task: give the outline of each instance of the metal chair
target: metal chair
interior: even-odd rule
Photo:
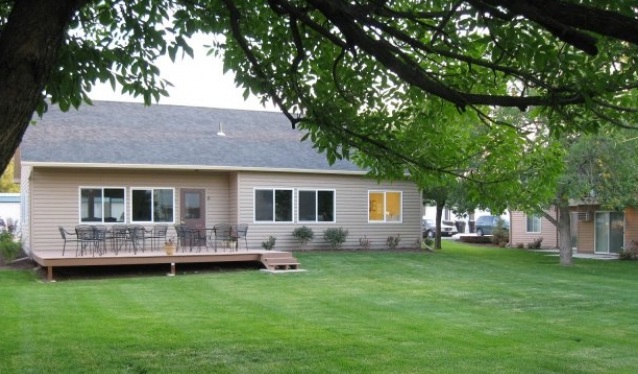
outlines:
[[[197,246],[197,252],[201,252],[201,245],[203,244],[207,250],[208,246],[207,241],[206,229],[200,228],[187,228],[187,234],[190,239],[191,252],[193,246]]]
[[[239,242],[240,239],[243,238],[245,242],[246,250],[248,250],[247,241],[247,237],[248,225],[246,224],[239,224],[237,227],[235,235],[235,239]],[[237,243],[237,245],[237,251],[239,248]]]
[[[140,225],[129,225],[128,228],[129,237],[133,247],[133,253],[136,254],[138,249],[141,249],[144,253],[145,247],[146,231],[144,227]]]
[[[167,233],[168,229],[168,225],[161,224],[159,225],[155,225],[149,232],[149,236],[146,237],[151,240],[151,250],[159,249],[166,241]]]
[[[76,244],[76,257],[78,253],[79,242],[77,238],[77,234],[69,232],[62,227],[63,226],[58,226],[59,231],[64,242],[63,245],[63,249],[62,256],[64,256],[66,246],[67,242],[75,242]],[[69,236],[75,236],[75,238],[73,239],[69,238]]]
[[[94,226],[94,232],[96,249],[101,256],[107,252],[107,247],[106,242],[108,231],[107,227],[103,226]]]
[[[215,252],[217,252],[217,242],[220,241],[228,243],[233,240],[232,230],[232,226],[228,224],[219,224],[214,226],[213,232],[214,240],[213,238]]]
[[[179,251],[179,249],[182,248],[186,242],[187,238],[186,237],[186,226],[183,224],[175,224],[174,226],[176,233],[176,251]]]
[[[117,255],[120,250],[124,247],[126,248],[129,240],[128,229],[127,225],[119,224],[112,226],[111,235],[112,245],[114,253]]]
[[[80,255],[84,255],[85,249],[86,251],[90,248],[94,257],[97,247],[98,249],[99,244],[99,240],[97,239],[95,227],[88,225],[79,225],[75,227],[76,233],[80,251]]]

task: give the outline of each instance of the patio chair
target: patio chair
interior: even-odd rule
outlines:
[[[79,242],[77,238],[77,234],[69,232],[70,231],[65,230],[62,226],[58,226],[59,231],[64,242],[63,243],[63,249],[62,256],[64,256],[66,246],[67,242],[75,242],[76,244],[76,257],[78,253],[79,243]],[[70,237],[75,237],[73,238],[68,238]]]
[[[95,240],[96,240],[95,244],[97,252],[101,255],[105,254],[107,250],[106,240],[107,238],[108,231],[107,227],[103,226],[95,226],[94,229]]]
[[[201,247],[203,243],[206,249],[208,248],[207,241],[206,229],[200,228],[187,228],[187,234],[190,238],[191,251],[193,246],[197,246],[197,252],[201,252]]]
[[[186,235],[186,226],[183,224],[175,224],[174,226],[176,233],[176,251],[179,251],[184,246],[187,240]]]
[[[128,228],[129,237],[133,247],[133,253],[136,254],[138,249],[141,249],[143,253],[145,249],[146,230],[143,226],[139,225],[129,225]]]
[[[161,225],[156,225],[149,231],[149,235],[147,237],[151,242],[151,250],[159,249],[166,241],[167,233],[168,229],[168,225],[160,224]]]
[[[114,253],[117,255],[120,250],[124,247],[126,248],[129,241],[128,229],[127,225],[119,224],[112,226],[111,234],[112,246]]]
[[[219,224],[214,226],[213,232],[214,240],[213,239],[215,252],[217,252],[217,242],[219,241],[229,243],[235,238],[232,234],[232,226],[228,224]]]
[[[237,227],[235,235],[238,243],[241,238],[243,238],[245,242],[246,250],[248,250],[247,241],[247,237],[248,225],[246,224],[239,224]],[[237,251],[239,248],[239,244],[237,244]]]
[[[98,249],[99,241],[96,235],[95,227],[88,225],[77,225],[75,229],[80,249],[80,255],[84,255],[85,249],[87,252],[90,248],[94,257],[97,247]]]

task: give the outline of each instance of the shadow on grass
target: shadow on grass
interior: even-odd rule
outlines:
[[[146,264],[144,265],[123,265],[101,266],[57,267],[54,270],[54,280],[59,281],[93,279],[103,279],[145,277],[165,276],[170,273],[170,264]],[[223,263],[186,263],[176,264],[176,276],[190,275],[202,273],[256,270],[263,268],[262,264],[258,262],[227,262]],[[47,276],[45,268],[40,268],[33,260],[26,260],[6,265],[1,268],[16,270],[31,270],[35,271],[38,278],[45,281]]]

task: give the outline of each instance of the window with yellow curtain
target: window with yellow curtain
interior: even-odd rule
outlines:
[[[369,191],[369,222],[402,222],[402,193],[399,191]]]

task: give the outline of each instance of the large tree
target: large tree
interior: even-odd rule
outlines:
[[[386,134],[403,125],[388,119],[398,105],[417,105],[437,96],[462,111],[473,112],[490,126],[490,106],[514,107],[523,110],[536,106],[544,108],[553,130],[593,129],[605,121],[621,126],[635,122],[635,103],[629,94],[638,84],[638,23],[634,1],[620,0],[602,5],[595,0],[503,0],[431,1],[253,0],[12,0],[0,1],[0,168],[4,169],[18,145],[35,110],[44,111],[45,96],[65,109],[82,104],[97,81],[119,82],[126,92],[144,96],[146,104],[166,93],[166,86],[153,62],[161,54],[192,53],[185,38],[196,32],[211,33],[212,51],[223,55],[226,69],[235,71],[238,82],[248,91],[274,101],[292,122],[310,131],[310,139],[331,158],[348,157],[352,148],[400,162],[419,163],[397,142],[388,142]],[[433,168],[428,161],[420,167]]]
[[[544,198],[523,193],[511,200],[528,212],[545,216],[558,230],[559,234],[560,264],[565,265],[572,265],[571,220],[571,207],[575,204],[585,206],[588,210],[597,206],[614,211],[624,211],[625,208],[638,206],[638,155],[635,151],[638,132],[605,127],[595,134],[577,134],[551,140],[564,150],[564,167],[553,187],[553,194]],[[555,210],[557,214],[549,214],[550,210]]]

